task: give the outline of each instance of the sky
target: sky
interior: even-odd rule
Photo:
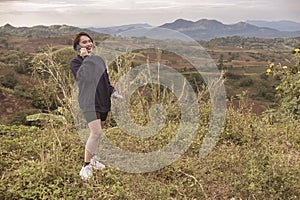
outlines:
[[[80,27],[105,27],[122,25],[140,23],[147,23],[154,26],[158,26],[163,24],[172,22],[178,19],[183,19],[192,21],[196,21],[202,19],[215,19],[225,24],[233,24],[241,21],[252,20],[264,20],[269,21],[288,20],[300,22],[300,16],[299,12],[300,4],[300,0],[229,0],[225,1],[217,0],[50,0],[0,0],[0,27],[8,23],[16,27],[24,26],[28,27],[38,25],[60,25],[65,24]]]

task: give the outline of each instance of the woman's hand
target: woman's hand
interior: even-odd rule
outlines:
[[[85,57],[89,55],[89,54],[86,48],[81,48],[80,51],[80,56],[84,58]]]
[[[123,96],[117,93],[119,92],[116,91],[112,93],[112,97],[116,99],[123,99]]]

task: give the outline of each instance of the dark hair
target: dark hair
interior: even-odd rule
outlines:
[[[80,41],[80,37],[82,36],[86,36],[89,37],[89,38],[93,44],[93,40],[89,34],[85,32],[80,32],[76,34],[73,41],[73,49],[76,50],[76,46],[78,45]]]

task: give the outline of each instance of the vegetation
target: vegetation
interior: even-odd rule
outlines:
[[[296,61],[296,65],[291,67],[283,66],[280,63],[276,65],[272,62],[267,70],[267,75],[268,73],[270,79],[279,79],[280,83],[276,87],[277,93],[276,95],[279,100],[280,105],[279,109],[281,112],[270,110],[270,115],[273,111],[276,115],[272,117],[275,119],[273,120],[286,118],[291,118],[299,120],[300,112],[300,63],[299,48],[296,48],[294,52]]]
[[[1,178],[0,195],[2,199],[41,199],[45,198],[58,199],[144,199],[229,199],[233,197],[237,199],[298,199],[300,194],[299,181],[299,132],[297,128],[298,122],[294,121],[287,123],[279,122],[275,124],[265,124],[258,118],[246,111],[229,109],[225,130],[219,142],[212,152],[205,158],[201,159],[198,155],[203,129],[199,130],[198,136],[185,154],[173,164],[155,172],[142,174],[130,174],[110,168],[95,173],[94,177],[88,182],[82,181],[78,175],[83,157],[83,150],[84,146],[76,132],[64,127],[53,130],[51,126],[40,129],[34,127],[16,126],[7,126],[1,125]],[[118,141],[118,132],[107,126],[106,133],[113,136],[113,142],[122,143],[129,149],[136,143],[129,141]],[[133,147],[146,151],[150,150],[137,145]],[[156,138],[158,142],[162,138]]]
[[[31,102],[31,109],[25,110],[6,121],[1,121],[0,130],[0,152],[2,156],[0,163],[0,199],[152,199],[300,199],[300,157],[299,106],[300,54],[296,47],[293,55],[295,59],[292,66],[271,63],[259,73],[241,74],[242,68],[231,70],[229,66],[224,74],[225,82],[230,90],[228,98],[236,97],[237,101],[229,101],[225,125],[219,141],[209,155],[204,158],[199,158],[199,150],[208,128],[211,104],[208,100],[207,87],[198,85],[197,98],[201,115],[196,137],[190,147],[176,162],[155,172],[136,174],[126,173],[110,167],[95,173],[90,181],[82,181],[79,176],[84,149],[84,145],[75,127],[71,98],[71,91],[74,81],[68,68],[68,63],[75,53],[68,47],[28,55],[28,65],[24,66],[25,71],[16,72],[13,62],[9,66],[7,55],[2,57],[4,65],[0,72],[6,72],[1,76],[0,99],[8,99],[17,92],[21,93],[20,85],[27,84],[21,97]],[[147,85],[134,93],[136,98],[132,98],[130,112],[136,123],[144,126],[149,120],[148,112],[151,105],[161,102],[167,107],[166,127],[157,135],[146,139],[130,137],[116,126],[113,116],[109,116],[104,132],[110,140],[121,148],[137,152],[147,152],[155,150],[168,143],[175,134],[179,123],[178,104],[172,102],[177,100],[169,91],[156,85]],[[109,71],[112,82],[116,81],[121,75],[134,66],[132,57],[128,55],[116,61]],[[260,115],[254,114],[251,105],[254,96],[259,93],[262,100],[277,98],[277,106]],[[188,80],[197,80],[195,85],[201,81],[189,68],[182,68]],[[233,61],[244,54],[223,53],[222,61],[224,66],[229,55]],[[17,82],[6,81],[9,79],[16,80],[10,76],[18,77]],[[231,92],[237,88],[242,88],[240,93]],[[161,55],[157,55],[157,61],[160,62]]]

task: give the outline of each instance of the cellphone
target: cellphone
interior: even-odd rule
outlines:
[[[76,50],[79,54],[80,52],[81,46],[79,45],[76,46]]]

